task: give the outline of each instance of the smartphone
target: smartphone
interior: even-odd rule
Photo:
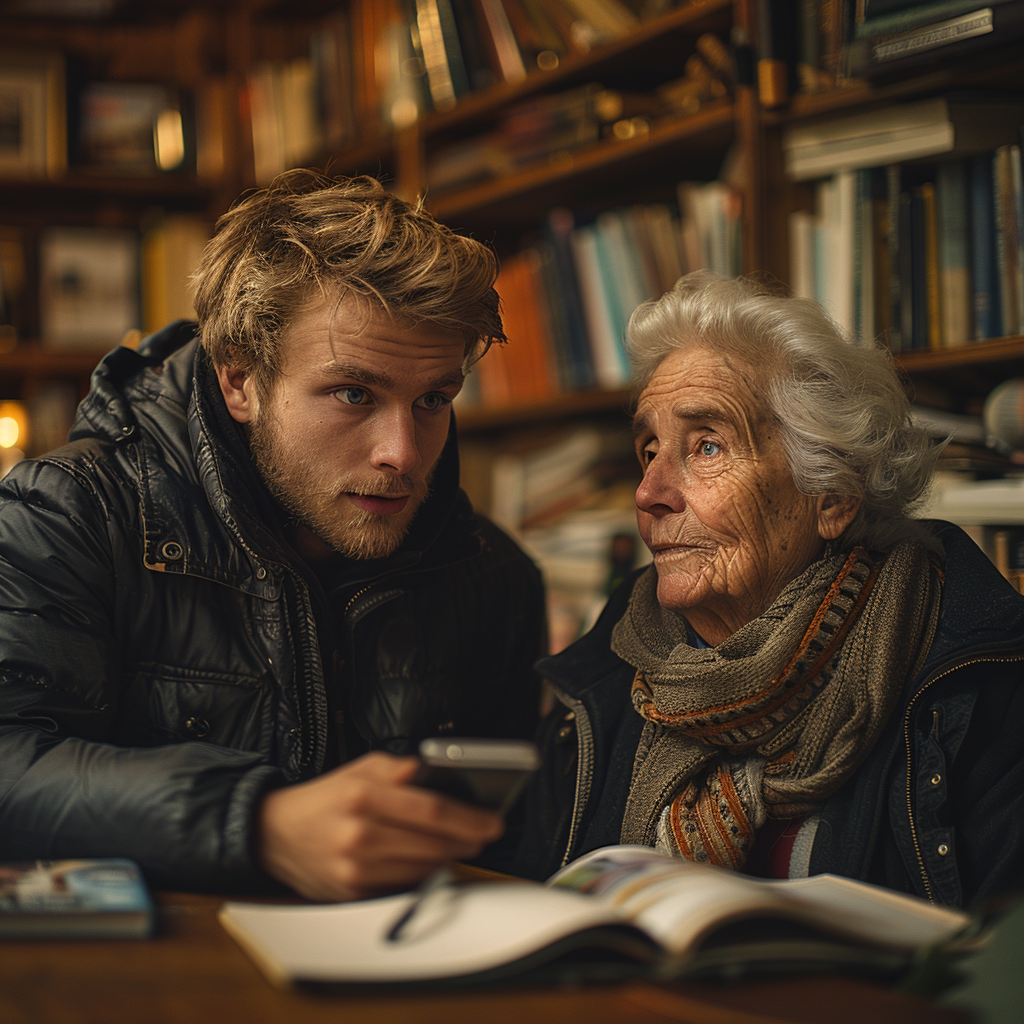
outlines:
[[[540,754],[535,744],[529,741],[500,739],[444,737],[423,740],[418,749],[422,764],[412,783],[434,790],[475,805],[506,813],[523,790],[530,776],[540,765]]]

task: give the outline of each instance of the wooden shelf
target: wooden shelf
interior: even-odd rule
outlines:
[[[620,413],[626,421],[630,415],[631,391],[627,388],[612,390],[597,390],[559,395],[533,403],[513,406],[491,407],[472,407],[456,410],[458,430],[463,435],[494,431],[597,413]]]
[[[93,351],[56,351],[28,345],[23,345],[9,352],[0,353],[0,375],[34,375],[58,377],[78,377],[90,374],[109,349],[100,349]]]
[[[930,351],[909,351],[896,356],[896,365],[905,373],[913,399],[923,404],[977,412],[987,394],[1002,381],[1015,377],[1024,377],[1024,336],[1014,336],[982,342],[972,343],[959,348]]]
[[[587,186],[611,175],[639,171],[655,157],[664,156],[674,148],[690,147],[685,172],[681,167],[678,178],[699,177],[700,153],[708,154],[716,169],[735,134],[736,110],[731,102],[724,100],[690,117],[665,118],[654,123],[647,135],[625,140],[607,140],[590,148],[559,154],[548,162],[530,166],[511,176],[466,187],[432,198],[428,195],[428,206],[437,218],[448,221],[470,218],[500,225],[521,223],[524,214],[523,205],[513,200],[527,200],[530,206],[564,203],[564,188],[571,180],[579,197],[585,196]],[[560,198],[545,195],[562,189]]]
[[[36,193],[73,196],[77,194],[108,196],[119,198],[139,198],[149,200],[171,197],[177,199],[186,198],[202,202],[217,193],[220,187],[219,183],[206,181],[191,175],[166,174],[162,175],[121,175],[96,172],[71,171],[57,178],[0,178],[0,189],[10,198],[24,198]]]
[[[897,363],[908,373],[929,372],[979,364],[1020,360],[1024,361],[1024,336],[1012,336],[1004,338],[972,343],[958,348],[923,351],[911,351],[899,354],[896,358]]]

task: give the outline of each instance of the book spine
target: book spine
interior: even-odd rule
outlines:
[[[610,247],[608,236],[595,224],[594,231],[597,259],[601,283],[610,317],[612,332],[616,347],[618,360],[624,377],[628,376],[628,361],[625,354],[624,344],[625,332],[628,319],[628,311],[623,306],[617,278],[617,265]]]
[[[916,309],[914,283],[914,208],[912,192],[902,191],[899,196],[898,215],[898,259],[897,263],[900,286],[900,315],[902,346],[904,351],[917,347],[915,315]]]
[[[815,221],[814,215],[810,211],[798,210],[789,215],[790,281],[795,296],[811,299],[815,298],[814,270],[814,243]]]
[[[454,10],[450,0],[436,0],[439,25],[454,91],[456,99],[471,92],[471,86],[463,52]]]
[[[483,38],[480,25],[471,0],[450,0],[471,89],[480,90],[493,85],[496,79]]]
[[[1000,289],[1001,334],[1007,336],[1018,333],[1020,325],[1020,310],[1018,302],[1017,285],[1019,262],[1018,233],[1016,219],[1016,204],[1014,194],[1011,147],[1005,144],[995,151],[993,159],[993,189],[997,263]]]
[[[542,311],[546,324],[546,331],[552,347],[553,361],[557,372],[558,390],[568,392],[577,390],[575,359],[568,321],[567,307],[560,294],[557,261],[554,244],[547,238],[542,238],[535,246],[539,262],[536,282],[540,296]]]
[[[437,0],[416,0],[416,20],[431,99],[435,109],[442,111],[451,109],[456,105],[457,97],[442,31],[440,14]]]
[[[504,8],[499,0],[473,0],[479,14],[483,37],[502,80],[509,82],[519,81],[526,77],[526,67]]]
[[[922,27],[926,27],[978,9],[993,5],[982,0],[937,0],[937,2],[910,4],[906,5],[901,9],[875,15],[868,15],[854,27],[854,37],[858,39],[869,39],[881,36],[898,34]]]
[[[528,383],[524,397],[543,400],[559,392],[555,344],[546,308],[546,302],[543,292],[541,257],[534,246],[522,251],[519,271],[522,300],[521,317],[523,324],[524,361]]]
[[[997,268],[995,254],[995,236],[992,155],[980,155],[970,158],[970,210],[974,327],[974,340],[983,340],[999,336],[1001,328]]]
[[[835,316],[838,322],[849,335],[857,337],[857,304],[855,300],[855,286],[859,269],[854,262],[860,258],[857,234],[858,210],[857,196],[858,176],[857,171],[843,171],[836,175],[835,237],[836,247],[830,259],[835,280],[834,289]]]
[[[942,343],[942,334],[937,235],[937,216],[934,184],[929,181],[920,186],[921,203],[923,222],[923,247],[927,326],[927,347],[934,349],[940,348]]]
[[[1017,233],[1016,241],[1017,251],[1017,273],[1014,285],[1016,291],[1019,317],[1016,332],[1024,335],[1024,174],[1022,174],[1022,157],[1020,145],[1015,144],[1010,147],[1011,161],[1012,190]]]
[[[536,57],[545,48],[535,25],[521,0],[502,0],[504,9],[521,54],[528,69],[537,67]]]
[[[585,225],[574,229],[571,238],[572,251],[578,272],[579,286],[592,350],[595,377],[601,388],[619,388],[629,376],[620,354],[620,345],[615,336],[616,322],[609,307],[598,256],[596,231],[593,225]]]
[[[585,317],[578,276],[571,245],[571,237],[574,225],[572,215],[568,210],[557,208],[548,213],[548,234],[552,242],[555,258],[557,294],[565,310],[570,347],[572,354],[572,388],[579,389],[592,387],[596,382],[593,358],[587,334]]]
[[[813,94],[823,90],[824,86],[821,73],[818,0],[800,0],[798,18],[797,74],[800,92],[807,94]]]
[[[875,281],[876,277],[875,258],[876,253],[875,232],[874,172],[869,169],[858,172],[858,242],[859,252],[856,302],[859,315],[856,336],[860,344],[871,346],[877,333],[875,310],[876,306]]]
[[[899,164],[890,164],[886,169],[886,237],[887,259],[889,270],[888,286],[889,304],[888,320],[889,324],[889,342],[891,350],[898,354],[903,348],[901,283],[900,270],[900,253],[899,219],[901,187],[901,169]],[[908,348],[910,342],[907,337]]]
[[[786,58],[786,45],[792,38],[793,25],[788,22],[787,15],[794,13],[789,3],[780,3],[775,0],[757,0],[759,54],[757,66],[758,95],[762,106],[769,109],[785,106],[789,100],[789,69]]]
[[[624,338],[626,325],[634,309],[651,296],[640,277],[640,255],[636,250],[620,211],[608,211],[599,215],[596,220],[599,240],[599,251],[606,255],[611,271],[608,283],[615,291],[616,303],[621,313],[621,330]]]
[[[837,81],[840,62],[839,42],[841,37],[841,15],[842,0],[821,0],[819,7],[819,17],[820,63],[827,87],[834,87]]]
[[[938,228],[938,270],[942,309],[942,346],[949,348],[965,346],[973,336],[971,279],[969,244],[967,169],[963,159],[939,164],[936,175],[936,197]]]
[[[522,0],[528,14],[536,29],[540,42],[545,50],[549,52],[547,60],[548,66],[552,66],[551,55],[559,56],[570,50],[569,42],[559,31],[556,20],[550,7],[544,0]]]
[[[884,341],[891,336],[892,328],[891,319],[892,305],[890,297],[891,277],[890,257],[887,228],[888,218],[888,204],[886,199],[876,197],[873,202],[874,286],[874,338],[880,337]]]
[[[977,36],[992,33],[994,28],[993,12],[988,7],[941,23],[927,25],[893,37],[884,37],[870,46],[871,64],[878,65],[895,61]]]

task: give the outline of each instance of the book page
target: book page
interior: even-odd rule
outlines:
[[[838,936],[899,949],[910,949],[947,939],[967,925],[968,915],[935,906],[921,900],[848,879],[826,874],[803,879],[773,881],[754,878],[722,868],[681,860],[642,846],[614,846],[593,851],[552,875],[547,885],[586,893],[610,904],[678,956],[693,952],[709,931],[728,922],[747,917],[771,917],[798,921]]]
[[[752,880],[725,870],[680,860],[641,846],[614,846],[593,851],[562,869],[548,880],[548,886],[563,887],[588,894],[608,903],[677,955],[691,950],[712,927],[740,915],[761,911],[783,911],[784,903],[774,891],[749,884]]]
[[[555,891],[531,882],[498,883],[482,882],[450,886],[416,914],[400,941],[389,941],[385,937],[416,895],[411,893],[344,904],[289,906],[228,903],[220,911],[219,920],[268,975],[279,982],[290,980],[374,983],[450,978],[489,970],[515,961],[576,933],[605,926],[628,928],[628,923],[606,905],[567,891]]]

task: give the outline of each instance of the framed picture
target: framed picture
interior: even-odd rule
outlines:
[[[100,82],[86,85],[80,92],[76,160],[82,167],[109,173],[142,174],[164,171],[194,170],[195,166],[190,97],[180,90],[156,83]]]
[[[129,329],[140,327],[138,260],[138,238],[135,232],[119,229],[75,227],[51,227],[41,233],[39,245],[40,279],[40,313],[42,340],[49,349],[66,351],[73,350],[99,351],[114,348]]]
[[[0,175],[7,177],[43,177],[60,175],[66,168],[67,146],[64,71],[63,57],[60,53],[0,51]]]

